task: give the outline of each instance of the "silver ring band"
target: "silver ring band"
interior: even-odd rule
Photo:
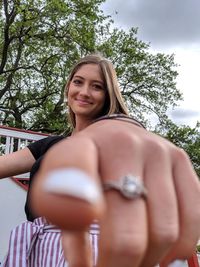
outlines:
[[[110,190],[115,190],[119,191],[122,195],[124,197],[128,199],[135,199],[141,197],[145,199],[146,199],[147,195],[147,190],[144,185],[142,181],[137,177],[130,174],[129,174],[122,177],[118,180],[110,180],[103,183],[103,188],[105,191]]]

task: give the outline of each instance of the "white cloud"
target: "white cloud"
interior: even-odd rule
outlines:
[[[200,111],[193,110],[190,108],[191,109],[184,108],[178,107],[180,108],[177,108],[168,112],[169,117],[177,124],[181,125],[182,124],[186,124],[187,121],[187,125],[190,125],[191,127],[195,126],[197,121],[200,117]]]
[[[180,65],[178,69],[179,75],[177,82],[178,82],[178,87],[184,94],[184,105],[188,107],[195,108],[200,110],[200,77],[199,73],[200,67],[200,49],[199,51],[191,50],[180,50],[176,52],[176,57],[177,63],[178,61]]]
[[[139,27],[138,36],[141,40],[150,43],[152,52],[174,53],[176,63],[180,65],[177,70],[178,70],[179,75],[177,79],[177,87],[183,94],[184,100],[175,111],[169,111],[169,115],[177,124],[188,124],[193,127],[198,119],[200,122],[200,76],[199,72],[200,68],[200,0],[134,0],[130,1],[118,0],[107,0],[102,6],[105,13],[111,15],[115,22],[116,26],[124,29],[128,29],[131,27]],[[178,117],[178,109],[182,115]]]
[[[178,46],[177,45],[196,43],[200,41],[200,0],[134,0],[130,1],[116,0],[107,0],[103,6],[105,11],[113,16],[117,26],[126,28],[135,27],[139,27],[139,36],[144,40],[152,43],[154,47]],[[118,14],[114,14],[116,10]]]

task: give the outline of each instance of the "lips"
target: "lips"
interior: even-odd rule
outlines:
[[[88,105],[92,104],[92,102],[84,99],[75,99],[78,104],[83,105]]]

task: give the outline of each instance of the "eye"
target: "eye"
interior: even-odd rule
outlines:
[[[76,85],[78,85],[82,83],[83,82],[79,79],[75,79],[71,81]]]
[[[103,86],[100,84],[93,84],[93,88],[96,90],[104,90]]]

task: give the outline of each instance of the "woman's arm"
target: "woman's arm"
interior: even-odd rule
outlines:
[[[9,177],[15,175],[21,174],[27,172],[29,172],[31,168],[35,161],[35,159],[31,152],[30,152],[29,148],[24,148],[24,149],[14,152],[13,153],[4,155],[0,157],[0,179],[3,178]]]

